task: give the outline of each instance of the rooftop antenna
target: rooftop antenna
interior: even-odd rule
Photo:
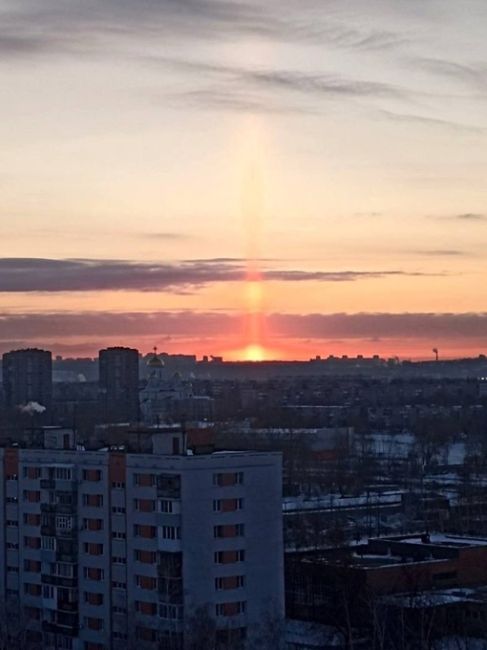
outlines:
[[[432,352],[435,354],[435,361],[438,362],[439,358],[439,352],[437,348],[433,348]]]

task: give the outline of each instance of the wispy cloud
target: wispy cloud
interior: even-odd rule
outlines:
[[[341,48],[365,50],[381,50],[395,48],[406,39],[394,32],[365,25],[355,26],[331,20],[327,11],[316,11],[316,7],[301,5],[298,11],[293,3],[263,3],[241,0],[121,0],[85,0],[81,3],[68,1],[61,4],[56,0],[44,0],[40,3],[29,0],[17,0],[2,12],[0,32],[0,48],[3,58],[64,52],[101,51],[109,52],[107,38],[112,42],[141,37],[176,41],[182,38],[229,41],[236,37],[252,35],[282,42],[298,42],[315,44],[321,46],[325,43]]]
[[[477,125],[466,124],[452,120],[411,113],[401,113],[389,110],[381,109],[377,109],[378,114],[392,121],[407,124],[407,123],[429,127],[437,127],[454,131],[475,134],[483,134],[487,133],[487,128]]]
[[[487,93],[487,66],[485,62],[481,63],[466,63],[441,59],[424,58],[418,60],[417,63],[428,70],[435,73],[461,82],[469,87],[478,93]]]
[[[421,256],[430,257],[460,257],[469,254],[465,251],[453,249],[434,249],[432,250],[418,250],[412,251],[413,254]]]
[[[455,222],[471,223],[473,225],[479,223],[487,222],[487,214],[472,212],[466,212],[457,214],[449,215],[431,216],[430,218],[437,220]]]
[[[487,219],[487,215],[482,214],[478,213],[464,213],[456,215],[455,214],[454,219],[455,219],[463,221],[486,221]]]
[[[231,258],[225,258],[209,260],[192,260],[170,263],[148,263],[119,260],[93,260],[73,259],[59,260],[32,258],[2,258],[0,262],[0,292],[64,292],[120,290],[183,292],[214,283],[242,281],[245,277],[246,266],[244,261]],[[263,270],[263,278],[271,281],[294,282],[349,282],[361,280],[400,276],[420,277],[427,274],[418,271],[388,270],[358,271],[354,270],[318,271],[267,268]]]

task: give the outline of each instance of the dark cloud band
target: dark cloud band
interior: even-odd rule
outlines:
[[[118,313],[93,312],[0,314],[0,341],[5,345],[16,340],[24,342],[45,340],[66,343],[75,339],[102,339],[119,337],[131,339],[148,336],[155,337],[188,338],[214,337],[221,341],[241,331],[243,318],[240,314],[224,312],[160,311],[147,313],[128,312]],[[487,313],[422,313],[292,314],[274,313],[267,317],[267,328],[270,335],[275,338],[324,340],[331,339],[381,339],[412,340],[416,339],[437,341],[444,340],[464,341],[470,339],[485,341],[487,346]]]
[[[118,260],[84,260],[72,259],[58,260],[35,258],[1,258],[0,263],[0,292],[71,292],[94,291],[162,291],[174,293],[191,290],[213,283],[238,282],[245,279],[246,267],[244,260],[226,259],[184,261],[173,263],[147,263]],[[384,270],[362,271],[349,270],[331,271],[315,271],[265,268],[262,273],[262,278],[269,281],[298,282],[312,281],[319,282],[348,282],[366,279],[376,279],[392,276],[422,276],[420,272],[411,272],[400,270]]]

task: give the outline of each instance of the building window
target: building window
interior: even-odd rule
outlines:
[[[163,513],[172,513],[173,511],[173,501],[169,500],[160,500],[159,503],[159,511]]]
[[[162,526],[160,530],[161,530],[161,537],[164,539],[172,539],[170,540],[180,539],[180,527],[170,526]]]
[[[157,634],[156,630],[149,628],[140,626],[136,626],[136,638],[143,641],[154,642],[157,640]]]
[[[113,606],[112,608],[112,612],[115,614],[119,614],[123,615],[127,614],[127,609],[123,607],[117,606]]]
[[[99,543],[84,543],[83,548],[85,553],[89,555],[97,556],[103,554],[103,544]]]
[[[135,611],[142,614],[146,615],[153,616],[157,613],[157,607],[156,603],[149,602],[143,601],[135,601]]]
[[[54,537],[50,537],[42,536],[41,547],[45,550],[56,550],[56,538]]]
[[[41,548],[41,539],[42,538],[38,537],[25,536],[24,539],[24,548],[39,549]]]
[[[134,473],[134,485],[140,487],[152,487],[156,484],[156,480],[154,474],[150,474]]]
[[[54,473],[55,479],[58,480],[72,480],[72,469],[70,468],[60,467],[56,467]]]
[[[67,563],[57,562],[59,563],[51,563],[50,568],[51,575],[55,575],[60,577],[71,578],[75,577],[75,565]]]
[[[101,481],[102,477],[102,473],[101,470],[97,469],[84,469],[82,475],[84,481],[97,482]]]
[[[245,561],[245,550],[237,550],[233,551],[229,550],[230,551],[216,551],[214,554],[214,559],[215,563],[220,564],[225,564],[236,563]]]
[[[159,474],[157,478],[157,490],[158,496],[162,497],[171,498],[180,498],[181,490],[181,479],[180,475],[174,474]]]
[[[41,522],[41,518],[40,514],[28,513],[24,513],[23,518],[24,524],[26,525],[35,526],[39,526]]]
[[[40,620],[41,616],[41,609],[34,607],[25,607],[24,610],[25,617],[30,620]]]
[[[104,579],[104,570],[99,568],[93,567],[84,567],[83,572],[84,578],[90,580],[96,581],[100,581]]]
[[[151,590],[155,590],[157,587],[157,582],[156,578],[147,576],[135,575],[135,582],[136,586],[142,589]]]
[[[125,483],[123,482],[118,482],[116,481],[111,484],[112,489],[125,489]]]
[[[9,550],[18,550],[19,548],[19,544],[15,542],[7,542],[6,544],[6,548]]]
[[[154,526],[146,525],[134,524],[134,536],[138,537],[149,538],[156,538],[156,529]]]
[[[18,521],[16,520],[6,520],[6,526],[9,527],[18,527]]]
[[[24,593],[29,595],[36,596],[40,596],[42,592],[41,587],[42,586],[38,584],[28,583],[24,583]]]
[[[99,593],[88,592],[84,592],[84,602],[91,605],[98,606],[102,605],[103,603],[104,597],[103,599],[103,594]]]
[[[112,539],[126,539],[126,533],[121,531],[112,531]]]
[[[125,514],[126,510],[125,507],[117,506],[113,506],[112,509],[112,514]]]
[[[13,503],[17,504],[18,502],[18,498],[15,496],[9,496],[5,498],[6,503]]]
[[[217,591],[224,590],[244,588],[245,584],[245,576],[241,575],[236,576],[226,576],[215,578],[215,588]]]
[[[136,511],[147,512],[153,512],[155,509],[155,501],[150,499],[134,499],[134,505]]]
[[[73,520],[71,516],[59,515],[57,515],[55,521],[55,525],[57,529],[62,530],[72,530],[73,526]]]
[[[86,628],[93,630],[99,631],[103,630],[103,623],[104,623],[103,619],[99,618],[89,617],[84,617],[84,624]]]
[[[99,494],[83,494],[83,505],[91,507],[103,507],[103,495]]]
[[[104,523],[102,519],[92,518],[84,518],[83,521],[83,529],[91,531],[98,531],[103,530]]]
[[[182,619],[182,607],[177,605],[159,604],[159,617],[164,619],[175,620]]]
[[[36,560],[26,559],[24,559],[24,571],[29,572],[36,573],[40,573],[41,571],[41,562]]]
[[[24,490],[23,493],[23,498],[24,502],[36,503],[40,502],[40,491],[30,490]]]
[[[235,499],[215,499],[213,502],[213,510],[216,512],[231,512],[241,510],[243,509],[243,498],[237,498]]]
[[[214,538],[229,538],[243,536],[244,534],[244,524],[239,523],[239,524],[224,525],[220,525],[214,526]]]
[[[142,550],[136,549],[134,552],[134,557],[135,561],[147,564],[155,564],[157,557],[155,552],[146,550]]]
[[[120,589],[125,590],[126,588],[126,583],[124,582],[116,581],[112,581],[112,588],[115,589]]]
[[[23,469],[23,474],[24,478],[30,479],[33,480],[39,479],[41,475],[41,468],[36,466],[25,466]]]
[[[244,478],[243,472],[226,472],[224,473],[217,473],[213,474],[213,485],[221,487],[239,485],[243,484]]]
[[[237,601],[239,602],[220,603],[216,605],[216,615],[226,617],[230,616],[234,616],[245,613],[246,609],[246,601]]]

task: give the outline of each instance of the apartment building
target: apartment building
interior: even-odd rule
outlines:
[[[107,648],[181,648],[205,617],[216,629],[216,639],[248,639],[270,616],[281,619],[284,607],[282,522],[281,509],[281,461],[280,454],[256,452],[191,453],[185,449],[185,435],[179,428],[169,427],[165,430],[157,429],[152,438],[152,453],[134,453],[122,447],[91,450],[76,448],[72,431],[59,428],[44,428],[44,448],[0,448],[0,497],[5,506],[0,515],[0,548],[4,556],[0,566],[0,597],[14,626],[19,624],[32,648],[99,650]]]
[[[51,352],[34,348],[11,351],[2,355],[2,380],[6,407],[10,409],[18,408],[26,405],[30,402],[37,402],[41,408],[49,408],[52,400],[52,361]]]
[[[110,422],[137,422],[139,418],[139,354],[137,349],[121,347],[112,347],[99,351],[99,377],[100,403],[105,421]]]

